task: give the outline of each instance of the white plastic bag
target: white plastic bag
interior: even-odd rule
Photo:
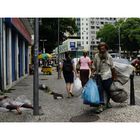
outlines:
[[[15,99],[15,103],[23,105],[24,104],[31,104],[31,101],[28,99],[27,98],[25,95],[21,95],[19,96]]]
[[[128,81],[130,78],[130,73],[131,75],[134,70],[134,67],[128,64],[118,63],[119,62],[114,62],[115,70],[116,70],[117,80],[118,81],[123,85],[128,82]]]
[[[77,77],[74,82],[74,86],[73,90],[74,92],[78,92],[82,90],[82,86],[81,81],[79,78],[80,77]]]

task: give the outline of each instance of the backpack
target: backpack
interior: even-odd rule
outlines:
[[[73,65],[70,59],[68,62],[68,60],[64,60],[63,67],[63,71],[66,72],[72,72],[73,70]]]

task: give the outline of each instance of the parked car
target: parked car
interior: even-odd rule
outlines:
[[[118,53],[111,53],[109,54],[113,57],[111,58],[120,58],[120,54]]]

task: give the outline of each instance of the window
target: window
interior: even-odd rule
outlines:
[[[84,39],[84,37],[81,38]]]
[[[85,29],[88,30],[88,28]]]
[[[98,29],[101,27],[97,26],[95,27]]]
[[[100,22],[98,21],[96,21],[96,23],[98,26]]]
[[[91,26],[91,29],[95,29],[95,26]]]
[[[88,44],[88,41],[86,41],[86,44]]]
[[[91,24],[94,24],[94,21],[91,21]]]
[[[95,41],[91,41],[91,44],[95,44]]]
[[[95,34],[95,31],[91,31],[91,34]]]
[[[88,37],[85,38],[88,39]]]

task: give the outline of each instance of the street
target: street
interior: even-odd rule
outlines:
[[[136,110],[140,110],[140,93],[139,95],[140,88],[139,86],[140,76],[135,76],[135,89],[136,101],[136,105],[131,107],[129,104],[129,98],[128,100],[128,104],[121,104],[115,103],[112,101],[113,108],[111,109],[106,110],[102,113],[98,115],[93,113],[94,108],[91,107],[83,104],[80,94],[80,93],[75,94],[75,97],[68,99],[66,93],[64,79],[57,79],[57,73],[55,69],[53,71],[53,75],[46,75],[42,74],[39,69],[39,84],[44,84],[50,87],[51,90],[57,93],[63,94],[64,98],[65,99],[61,99],[55,100],[52,95],[44,92],[45,91],[39,90],[39,100],[40,106],[43,108],[39,111],[44,114],[37,116],[33,116],[33,111],[28,109],[22,109],[22,115],[16,115],[15,111],[10,112],[5,109],[1,109],[0,116],[0,121],[3,122],[90,122],[99,121],[97,122],[114,121],[140,121],[140,119],[136,118],[132,120],[131,114],[133,114],[133,111],[140,114],[140,111],[136,111]],[[32,101],[33,99],[33,76],[31,75],[21,81],[9,90],[9,93],[4,93],[12,98],[16,98],[17,96],[24,95],[29,99]],[[109,117],[104,117],[109,115],[114,116],[113,112],[114,113],[118,113],[122,112],[122,114],[128,113],[127,110],[131,110],[129,115],[127,114],[128,119],[124,117],[122,120],[120,119],[122,118],[116,119],[115,117],[115,120],[114,119]],[[125,85],[125,89],[129,92],[129,82]]]

